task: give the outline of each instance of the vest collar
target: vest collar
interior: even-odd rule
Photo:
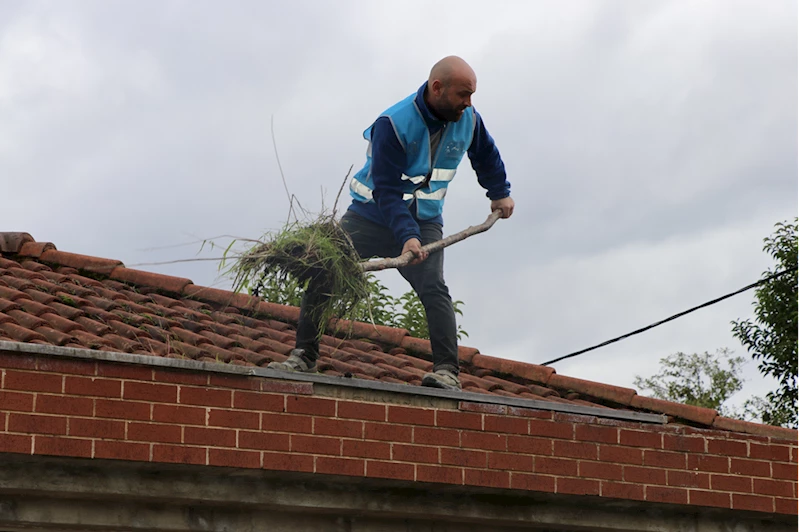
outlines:
[[[427,88],[427,81],[425,81],[418,91],[415,100],[428,127],[429,128],[437,129],[442,127],[446,124],[446,120],[442,120],[437,117],[426,104],[424,97],[425,92]]]

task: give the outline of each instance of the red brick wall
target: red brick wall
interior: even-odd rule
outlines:
[[[502,406],[462,402],[458,410],[434,409],[361,402],[313,396],[313,385],[194,371],[176,371],[139,366],[0,353],[0,452],[286,470],[537,491],[792,514],[797,514],[797,443],[743,434],[626,422]]]

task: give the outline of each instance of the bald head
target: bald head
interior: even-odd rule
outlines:
[[[476,85],[476,76],[473,70],[466,61],[457,56],[448,56],[437,62],[432,68],[427,83],[432,84],[435,80],[441,81],[446,87],[454,81],[459,79],[469,81]]]
[[[462,59],[456,56],[448,56],[437,62],[432,68],[429,76],[425,100],[429,107],[441,118],[445,120],[455,122],[459,121],[465,109],[471,106],[471,96],[476,90],[476,76],[472,68]]]

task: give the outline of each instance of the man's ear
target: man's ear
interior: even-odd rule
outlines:
[[[440,95],[443,87],[442,81],[435,79],[430,86],[432,93],[438,96]]]

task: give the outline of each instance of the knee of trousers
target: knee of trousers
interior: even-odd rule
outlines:
[[[423,304],[434,303],[434,302],[443,300],[447,301],[451,304],[452,300],[447,286],[442,282],[436,282],[422,287],[418,294],[419,297]]]

